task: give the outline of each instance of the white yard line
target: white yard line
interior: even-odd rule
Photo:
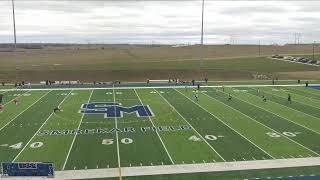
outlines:
[[[53,111],[45,121],[36,132],[26,144],[23,148],[16,156],[13,160],[12,162],[16,161],[16,160],[20,155],[28,146],[29,144],[38,133],[47,122],[51,117],[54,113]],[[70,92],[59,104],[58,106],[59,108],[61,104],[65,101],[72,91],[70,91]]]
[[[314,93],[309,91],[304,91],[299,88],[296,89],[296,90],[303,93],[306,93],[313,96],[320,97],[319,94]],[[293,88],[288,88],[291,89]],[[314,90],[316,90],[315,88]],[[319,89],[318,91],[320,91]],[[309,87],[309,89],[310,89],[310,88]],[[312,88],[311,87],[311,89],[312,89]],[[292,92],[292,91],[291,90],[291,92]]]
[[[294,94],[301,97],[302,98],[311,99],[317,101],[315,102],[320,102],[320,100],[319,99],[314,97],[306,96],[305,95],[308,94],[308,92],[306,92],[295,89],[296,90],[302,93],[304,93],[304,95],[298,94],[298,93],[290,88],[285,89],[285,92],[287,92],[291,94]],[[309,95],[313,95],[315,94],[310,94],[310,92]]]
[[[275,130],[268,126],[254,119],[251,119],[258,123],[271,130],[274,132],[275,132],[281,136],[284,137],[289,140],[298,145],[299,145],[304,148],[317,155],[320,156],[320,154],[319,154],[312,150],[299,143],[292,139]],[[263,110],[265,110],[265,109],[255,105],[249,102],[244,100],[237,97],[234,98],[240,99],[239,100],[247,103],[259,108]],[[223,91],[218,90],[221,92]],[[223,93],[227,94],[224,92],[223,92]]]
[[[297,125],[302,127],[315,133],[320,134],[320,132],[317,131],[307,127],[297,122],[291,120],[276,113],[268,110],[268,109],[263,108],[257,105],[254,105],[257,107],[277,116],[290,122]],[[278,103],[271,100],[270,101],[272,102],[279,105],[284,107],[288,109],[297,111],[299,114],[300,112],[301,111],[296,110]],[[320,118],[318,118],[303,112],[301,112],[302,113],[306,115],[307,116],[311,116],[309,117],[315,118],[320,120]]]
[[[158,132],[159,131],[155,131],[162,144],[162,145],[166,152],[172,164],[175,164],[171,156],[164,143],[161,137]],[[142,105],[143,105],[142,100],[141,100],[139,95],[138,94],[134,88],[134,90],[141,104]],[[156,127],[153,122],[150,116],[149,115],[149,119],[151,123],[154,128]],[[146,110],[145,108],[145,112],[147,112]]]
[[[219,118],[212,114],[212,113],[205,109],[206,111],[215,117],[225,125],[237,133],[248,141],[255,146],[265,153],[271,157],[271,158],[276,159],[275,157],[270,154],[262,148],[258,146],[258,145],[254,143],[243,135],[231,127]],[[200,92],[210,98],[222,103],[223,104],[228,107],[235,111],[240,113],[246,117],[250,119],[253,119],[240,111],[224,103],[223,102],[216,99],[210,96],[205,93]],[[204,109],[203,106],[202,108]]]
[[[201,138],[215,153],[224,161],[227,161],[213,148],[201,134],[184,118],[185,117],[181,115],[176,108],[169,103],[156,89],[154,89],[168,104],[168,105],[176,111],[179,115],[193,130],[193,131],[197,133]]]
[[[31,91],[27,91],[15,97],[21,97],[22,95],[27,93]],[[12,99],[8,102],[3,105],[6,105],[10,103],[16,99],[14,98]],[[8,92],[8,91],[7,90],[7,92]],[[5,93],[4,92],[4,94],[5,94]]]
[[[314,116],[304,112],[294,109],[288,106],[286,106],[282,104],[280,104],[274,101],[270,100],[271,101],[274,103],[279,104],[279,105],[287,108],[297,112],[300,113],[304,114],[311,117],[318,119],[320,119],[320,118]],[[272,95],[275,95],[270,93],[268,93],[270,92],[264,92]]]
[[[278,168],[300,167],[313,166],[320,166],[320,158],[293,158],[291,159],[263,160],[251,161],[224,162],[209,163],[203,164],[191,164],[169,165],[154,166],[130,167],[123,167],[123,176],[136,176],[157,175],[172,174],[210,172],[234,171],[243,170],[271,169]],[[96,169],[78,170],[56,171],[55,174],[55,178],[60,179],[80,179],[118,177],[117,168],[111,168],[107,169]],[[19,179],[25,179],[24,177]]]
[[[75,133],[74,137],[69,149],[68,153],[64,162],[62,170],[64,170],[70,154],[73,147],[73,145],[77,136],[77,133]],[[82,114],[82,116],[80,120],[80,122],[77,128],[78,129],[80,128],[82,121],[84,117],[84,114]],[[93,92],[93,90],[92,90],[88,100],[88,104],[90,102]]]
[[[26,111],[39,101],[44,97],[52,91],[50,91],[46,93],[42,96],[29,106],[17,115],[2,127],[1,126],[0,131],[3,129],[9,124],[17,118]]]
[[[320,110],[320,108],[318,107],[312,106],[312,105],[301,102],[301,100],[297,99],[299,100],[294,101],[296,102],[307,106],[315,108]],[[273,94],[270,92],[265,90],[261,90],[262,92],[276,96],[281,98],[286,99],[286,98],[280,95],[274,94]],[[289,94],[296,94],[294,93],[290,92]],[[286,106],[287,107],[293,109],[293,108]],[[301,112],[302,111],[296,110],[297,111]],[[296,95],[302,96],[298,94],[297,94]],[[275,103],[277,103],[276,101]],[[303,111],[302,113],[304,113]]]
[[[118,167],[118,175],[120,180],[122,180],[122,174],[120,154],[119,142],[118,131],[116,131],[116,138],[117,144],[116,142],[117,147],[117,151]],[[115,128],[118,129],[118,124],[116,114],[115,116]],[[114,104],[116,103],[116,98],[115,91],[113,88],[113,92]],[[115,108],[114,107],[115,111],[114,112],[116,113],[116,106],[114,106]]]

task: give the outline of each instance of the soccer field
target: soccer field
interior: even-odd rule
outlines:
[[[0,162],[26,162],[30,161],[45,162],[54,162],[56,171],[110,168],[120,168],[119,175],[122,167],[153,166],[206,163],[300,158],[320,156],[320,91],[316,89],[297,86],[246,86],[224,87],[204,87],[200,88],[199,92],[190,87],[164,88],[122,88],[88,89],[66,89],[52,90],[48,89],[30,90],[1,90],[0,94],[4,95],[5,108],[0,114]],[[16,106],[13,101],[16,97],[20,97],[21,103]],[[53,112],[54,107],[60,107],[61,112]],[[292,104],[287,101],[288,93],[292,98]],[[264,103],[262,96],[267,97]],[[198,95],[198,100],[193,96]]]

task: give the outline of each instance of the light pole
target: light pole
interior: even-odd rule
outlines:
[[[18,60],[16,56],[15,58],[16,54],[17,44],[16,31],[16,27],[15,12],[15,7],[14,0],[12,0],[12,10],[13,20],[14,36],[14,43],[13,56],[15,59],[16,64],[15,71],[16,71],[15,74],[15,79],[16,83],[15,81],[16,84],[18,80],[18,70],[19,72]]]
[[[314,41],[313,44],[313,60],[315,60],[315,45],[316,41]]]
[[[204,23],[204,0],[202,0],[202,17],[201,32],[201,43],[200,47],[201,45],[200,50],[200,69],[202,68],[203,64],[203,50],[202,52],[203,46],[203,39]]]
[[[12,9],[13,19],[14,33],[14,50],[16,50],[16,28],[15,15],[15,11],[14,0],[12,0]]]
[[[259,39],[259,58],[261,54],[261,41]]]

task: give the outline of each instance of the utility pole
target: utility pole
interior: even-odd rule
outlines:
[[[259,40],[259,58],[261,54],[261,40]]]
[[[201,50],[200,54],[201,58],[200,56],[200,69],[202,68],[203,64],[203,49],[202,51],[203,47],[203,38],[204,24],[204,0],[202,0],[202,17],[201,32],[201,43],[200,47],[201,45],[200,52]]]
[[[18,58],[14,56],[16,56],[17,43],[16,32],[16,27],[15,12],[15,7],[14,0],[12,0],[12,10],[13,20],[14,36],[14,43],[13,56],[15,59],[16,64],[15,71],[16,69],[15,76],[15,81],[16,81],[15,83],[19,82],[18,81],[19,74],[18,76],[19,69],[19,65]]]
[[[315,60],[315,45],[316,41],[314,41],[313,44],[313,60]]]

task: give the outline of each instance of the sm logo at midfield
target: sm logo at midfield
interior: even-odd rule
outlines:
[[[106,118],[113,118],[118,117],[116,118],[121,118],[123,117],[123,113],[136,113],[137,117],[150,117],[155,116],[148,105],[137,105],[130,107],[124,107],[119,103],[89,103],[87,104],[83,104],[81,107],[80,113],[85,114],[104,114],[105,119]]]

